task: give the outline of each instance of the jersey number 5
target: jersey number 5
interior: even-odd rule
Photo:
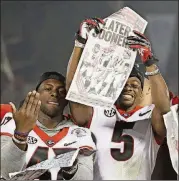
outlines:
[[[123,144],[123,151],[119,148],[111,148],[111,154],[114,159],[118,161],[125,161],[131,158],[133,154],[134,145],[134,141],[132,137],[129,135],[122,135],[123,131],[123,129],[132,129],[134,126],[135,122],[116,121],[116,123],[114,129],[112,138],[112,142],[119,143]]]

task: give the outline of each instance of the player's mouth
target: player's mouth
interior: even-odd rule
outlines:
[[[131,94],[125,93],[124,94],[123,92],[122,97],[125,99],[131,99],[135,97]]]
[[[59,103],[51,101],[49,101],[48,104],[59,106]]]

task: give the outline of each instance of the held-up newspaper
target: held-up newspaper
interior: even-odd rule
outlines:
[[[10,178],[10,180],[33,180],[44,174],[48,169],[51,174],[51,179],[53,180],[57,180],[57,175],[59,170],[64,167],[71,167],[73,164],[78,155],[79,151],[79,149],[75,150],[73,150],[69,152],[62,154],[56,156],[56,157],[49,159],[46,160],[34,165],[29,167],[22,171],[9,174]]]
[[[96,35],[93,30],[91,31],[81,57],[71,85],[67,95],[66,99],[83,104],[94,107],[99,107],[110,108],[115,102],[119,96],[133,68],[136,56],[136,51],[129,49],[125,43],[126,41],[126,37],[133,35],[133,30],[137,30],[143,34],[148,22],[139,15],[128,7],[124,7],[124,8],[104,19],[105,23],[106,23],[101,34]]]

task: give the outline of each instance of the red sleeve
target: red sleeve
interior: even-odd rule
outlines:
[[[171,100],[171,104],[174,105],[179,104],[179,97],[177,96],[173,97]]]
[[[11,112],[12,112],[12,108],[10,104],[0,104],[0,116],[1,122],[6,113]]]

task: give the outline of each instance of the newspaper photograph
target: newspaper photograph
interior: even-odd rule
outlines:
[[[73,164],[78,155],[79,151],[79,149],[62,154],[56,156],[56,157],[49,159],[48,159],[37,164],[31,166],[22,171],[18,172],[10,173],[9,175],[11,179],[9,180],[32,180],[37,178],[43,174],[48,170],[50,171],[53,169],[54,172],[54,169],[57,170],[56,174],[56,178],[59,170],[64,167],[71,167]]]
[[[137,52],[128,48],[126,44],[126,37],[129,36],[134,35],[132,31],[136,30],[143,33],[147,25],[147,21],[131,9],[125,6],[124,8],[104,19],[105,23],[106,23],[101,33],[96,35],[93,30],[91,31],[81,57],[70,88],[66,97],[66,99],[83,104],[94,107],[101,107],[108,108],[112,107],[115,102],[119,96],[133,68],[136,57]]]

